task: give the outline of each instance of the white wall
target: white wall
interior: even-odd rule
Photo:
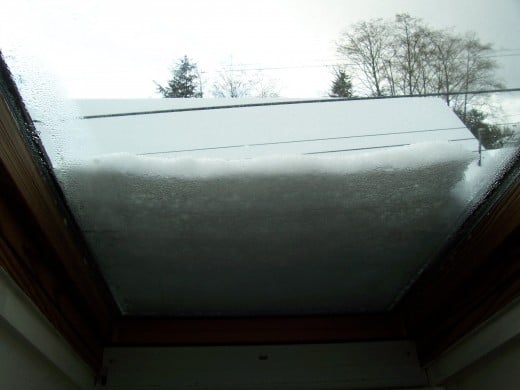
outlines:
[[[412,343],[405,341],[391,342],[357,343],[313,345],[167,348],[108,348],[105,352],[105,364],[108,369],[108,383],[105,389],[178,388],[244,388],[257,389],[280,388],[363,388],[368,389],[428,386],[426,373],[419,366]],[[58,389],[94,389],[94,375],[36,308],[0,268],[0,389]],[[520,303],[516,302],[460,342],[426,369],[431,386],[445,386],[445,390],[520,390]]]
[[[32,390],[76,389],[79,388],[42,354],[5,322],[0,320],[0,389],[10,390],[19,389]]]
[[[520,298],[495,315],[461,340],[447,351],[428,367],[427,370],[431,383],[445,385],[447,390],[512,390],[520,389]]]
[[[426,373],[419,367],[413,343],[405,341],[333,344],[277,345],[218,347],[138,348],[108,348],[105,352],[105,364],[108,368],[107,389],[300,389],[359,389],[406,388],[419,387],[427,385]]]
[[[516,338],[502,346],[453,377],[446,383],[446,390],[515,390],[520,389],[520,338]]]
[[[17,389],[90,389],[94,388],[94,375],[90,369],[63,338],[5,272],[0,267],[0,389],[4,390]]]

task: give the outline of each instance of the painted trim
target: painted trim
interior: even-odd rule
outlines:
[[[5,322],[33,346],[48,360],[81,389],[91,389],[94,385],[94,372],[65,340],[28,298],[15,284],[0,266],[0,319]]]
[[[419,365],[413,343],[406,341],[389,341],[385,342],[368,342],[328,344],[236,346],[204,347],[116,348],[107,348],[104,362],[107,369],[107,380],[106,389],[143,388],[171,389],[176,388],[261,389],[320,389],[324,388],[379,389],[419,388],[428,384],[425,372]]]
[[[486,355],[497,349],[520,335],[520,299],[517,300],[460,340],[454,345],[446,351],[437,359],[426,367],[428,375],[432,384],[440,384],[445,382],[449,378],[458,373]]]

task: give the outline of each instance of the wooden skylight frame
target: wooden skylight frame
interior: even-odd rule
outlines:
[[[236,345],[345,342],[354,341],[414,339],[421,363],[426,364],[434,359],[463,336],[520,296],[520,203],[519,161],[518,154],[509,171],[468,220],[437,261],[433,262],[391,312],[369,315],[257,318],[193,319],[126,317],[121,314],[91,256],[64,198],[30,117],[4,62],[0,58],[0,264],[84,360],[96,371],[101,369],[103,348],[113,346]]]

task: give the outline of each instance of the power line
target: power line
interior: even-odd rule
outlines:
[[[339,59],[334,62],[327,62],[330,60],[310,60],[317,62],[326,62],[319,64],[293,65],[269,66],[263,66],[249,67],[254,64],[237,64],[228,68],[224,67],[219,69],[209,70],[203,70],[199,72],[203,74],[219,73],[234,72],[264,71],[277,70],[305,69],[318,68],[328,68],[338,66],[353,67],[358,65],[354,63],[344,62]],[[506,54],[494,54],[483,56],[486,58],[513,57],[520,56],[520,53],[508,53]],[[113,73],[121,73],[121,71],[109,71],[104,70],[100,71],[94,71],[86,72],[91,74],[100,73],[104,74]],[[512,50],[507,51],[515,51],[520,49]]]
[[[472,138],[464,138],[448,140],[448,142],[457,142],[461,141],[476,140],[474,141],[478,140],[474,137],[470,137]]]
[[[334,153],[352,151],[367,150],[374,149],[391,148],[396,147],[407,146],[411,144],[397,144],[395,145],[377,146],[371,147],[355,148],[345,149],[333,150],[314,152],[303,153],[303,155],[312,155],[321,154]]]
[[[520,51],[520,48],[503,48],[501,49],[491,49],[491,50],[496,52],[509,51]]]
[[[95,119],[134,116],[148,115],[172,113],[198,111],[218,110],[255,107],[274,106],[321,103],[331,103],[345,101],[372,100],[385,99],[397,99],[415,97],[433,97],[446,96],[446,93],[427,93],[429,94],[413,95],[383,96],[375,97],[332,98],[322,99],[309,99],[269,102],[255,103],[232,104],[215,106],[194,107],[144,111],[140,111],[92,115],[81,116],[79,119]],[[496,93],[520,92],[520,88],[510,88],[506,89],[481,90],[473,91],[466,91],[450,92],[449,95],[452,96],[469,94],[470,95]]]
[[[337,63],[318,64],[308,65],[293,65],[283,66],[263,67],[249,68],[251,67],[243,68],[232,68],[224,69],[209,71],[202,71],[201,74],[212,73],[240,72],[256,71],[275,70],[303,69],[310,68],[321,68],[339,66],[356,66],[356,64],[339,62]]]
[[[520,53],[515,53],[517,54],[507,54],[493,55],[483,56],[486,58],[490,58],[507,57],[513,57],[520,56]]]
[[[288,144],[334,140],[358,138],[364,138],[389,135],[395,135],[430,132],[444,131],[466,129],[466,127],[462,126],[460,127],[439,128],[405,131],[368,134],[364,135],[358,135],[334,137],[295,140],[259,143],[235,145],[220,146],[200,148],[186,149],[173,150],[154,152],[141,153],[137,155],[149,155],[164,154],[177,153],[201,151],[213,150],[228,149],[248,147],[266,146],[284,144]]]
[[[275,70],[303,69],[310,68],[322,68],[338,66],[345,66],[349,67],[358,65],[354,63],[342,62],[340,60],[337,62],[332,62],[323,64],[301,65],[274,66],[254,67],[243,67],[235,68],[237,67],[224,68],[216,70],[208,71],[201,71],[200,74],[215,73],[238,72],[258,71]],[[520,53],[510,53],[506,54],[496,54],[486,55],[482,57],[486,58],[516,57],[520,55]],[[240,66],[244,65],[246,66],[249,64],[237,64]],[[507,50],[510,51],[516,51],[514,50]]]
[[[303,153],[303,155],[310,155],[325,154],[352,151],[368,150],[377,149],[392,148],[397,147],[408,146],[412,144],[406,143],[404,144],[398,144],[379,146],[366,147],[331,150],[312,152]],[[448,140],[448,142],[452,142],[465,141],[471,140],[476,141],[476,138],[464,138],[458,139]],[[154,153],[149,153],[137,154],[140,155],[145,155],[163,153],[168,153],[166,152],[158,152]],[[206,148],[207,149],[193,149],[196,150],[206,150],[211,148]],[[213,149],[223,149],[224,147],[218,148],[212,148]],[[303,141],[295,141],[298,142],[305,142]],[[256,146],[254,145],[246,145],[249,146]],[[275,142],[270,144],[276,144]],[[342,137],[345,138],[350,138],[348,137]],[[285,142],[280,142],[283,143]]]
[[[520,122],[509,122],[505,123],[496,123],[491,125],[494,125],[499,126],[514,125],[518,124]]]
[[[357,148],[339,149],[335,150],[331,150],[312,152],[303,153],[303,155],[312,155],[323,154],[336,153],[354,151],[368,150],[379,149],[383,149],[399,147],[405,146],[409,146],[412,144],[407,143],[403,144],[395,144],[391,145],[377,146]],[[467,138],[448,140],[448,142],[468,141],[469,140],[477,141],[477,139],[473,137],[474,138]]]
[[[313,155],[322,154],[335,153],[353,151],[367,150],[378,149],[392,148],[405,146],[409,146],[412,144],[406,143],[404,144],[395,144],[391,145],[377,146],[357,148],[339,149],[335,150],[331,150],[312,152],[303,153],[303,155]],[[476,138],[472,137],[474,138],[467,138],[448,140],[448,142],[454,142],[471,140],[476,141]]]

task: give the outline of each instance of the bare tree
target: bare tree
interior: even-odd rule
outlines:
[[[212,93],[215,98],[238,98],[250,96],[252,88],[252,81],[248,78],[246,72],[228,71],[219,73],[218,77],[213,84],[213,88]]]
[[[464,37],[463,58],[465,61],[464,82],[464,91],[484,89],[504,88],[503,84],[496,79],[494,73],[498,65],[493,57],[491,57],[492,51],[492,45],[481,43],[474,33],[469,33]],[[467,104],[476,96],[469,96],[465,93],[463,103],[463,111],[465,117],[467,110]]]
[[[444,31],[432,32],[432,42],[435,54],[433,63],[435,72],[434,84],[432,86],[434,92],[442,93],[446,101],[447,105],[451,105],[452,93],[463,90],[464,86],[464,81],[466,80],[464,54],[464,42],[460,37]]]
[[[388,61],[391,61],[392,53],[389,39],[390,31],[388,23],[381,19],[377,19],[366,22],[365,21],[354,24],[351,30],[344,32],[337,48],[338,53],[347,57],[357,67],[361,74],[360,81],[370,92],[371,95],[380,96],[384,95],[386,91],[386,78],[385,74],[387,70]]]
[[[394,65],[391,74],[387,76],[391,79],[390,83],[395,86],[393,94],[406,94],[410,95],[426,93],[428,84],[430,84],[431,72],[429,65],[431,58],[431,46],[430,29],[423,25],[420,19],[413,18],[407,14],[397,14],[392,29],[392,40],[390,44],[393,48],[393,59]]]
[[[274,79],[268,78],[263,77],[261,74],[257,74],[254,84],[254,96],[261,98],[268,98],[279,97],[279,91],[277,83]]]
[[[392,23],[379,19],[353,24],[350,30],[344,32],[337,48],[338,53],[345,56],[347,60],[354,64],[357,71],[351,75],[367,88],[370,95],[417,95],[429,93],[441,93],[449,106],[458,107],[462,104],[466,105],[472,99],[467,94],[463,99],[452,94],[455,92],[483,89],[489,87],[501,87],[495,77],[496,63],[490,56],[492,45],[482,43],[474,34],[459,35],[447,30],[436,30],[426,25],[422,21],[407,14],[398,14]]]
[[[468,105],[468,94],[464,95],[464,103],[461,103],[461,98],[451,94],[456,91],[466,91],[490,88],[499,88],[503,85],[497,80],[494,73],[497,67],[496,61],[490,57],[493,47],[489,44],[484,44],[472,33],[461,36],[445,31],[439,31],[431,35],[435,54],[433,63],[435,68],[436,90],[444,95],[447,104],[458,108],[461,104]]]
[[[231,98],[254,97],[259,97],[263,98],[268,97],[277,97],[278,95],[277,89],[274,80],[266,79],[257,73],[228,69],[228,70],[220,73],[215,81],[214,80],[212,93],[215,98]]]

